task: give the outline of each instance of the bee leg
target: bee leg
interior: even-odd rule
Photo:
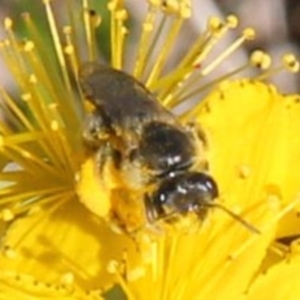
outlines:
[[[96,150],[103,144],[103,142],[107,140],[112,132],[109,119],[107,117],[102,111],[101,109],[97,108],[94,112],[89,114],[86,118],[83,127],[83,138],[84,142],[89,149]]]
[[[185,127],[187,131],[190,135],[193,141],[194,141],[194,145],[196,150],[196,156],[195,167],[199,170],[207,171],[209,167],[208,165],[208,161],[206,155],[207,150],[208,146],[208,140],[206,135],[203,129],[199,123],[190,122],[188,123],[187,123]]]
[[[112,146],[109,142],[105,142],[99,147],[98,147],[96,155],[96,160],[98,168],[101,174],[106,164],[111,164],[114,168],[119,169],[121,166],[122,160],[122,156],[119,150],[116,149],[112,147]]]

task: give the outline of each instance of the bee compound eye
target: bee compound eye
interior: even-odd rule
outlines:
[[[214,179],[210,176],[204,173],[198,172],[186,172],[175,176],[164,179],[156,190],[148,197],[147,204],[147,211],[152,210],[151,214],[157,219],[164,218],[169,215],[178,214],[184,215],[191,211],[201,215],[211,206],[214,199],[218,197],[219,194],[217,185]]]

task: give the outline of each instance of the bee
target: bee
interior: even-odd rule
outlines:
[[[193,213],[201,219],[205,217],[209,208],[215,206],[221,208],[248,227],[252,227],[238,216],[214,201],[219,195],[218,185],[212,176],[207,173],[208,164],[204,154],[204,150],[206,142],[202,130],[194,126],[183,126],[171,112],[161,105],[154,95],[141,83],[131,76],[122,71],[114,69],[95,63],[86,63],[82,68],[80,74],[80,82],[83,95],[94,107],[94,111],[87,116],[83,131],[83,138],[86,145],[97,156],[98,168],[100,173],[108,158],[112,159],[115,167],[121,174],[129,189],[143,191],[143,203],[147,221],[152,224],[160,220],[171,223],[179,217]]]

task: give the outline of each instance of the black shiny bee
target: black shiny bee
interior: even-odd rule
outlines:
[[[160,104],[155,97],[146,87],[131,76],[121,71],[117,70],[94,63],[88,63],[83,66],[80,74],[81,86],[84,96],[94,105],[95,110],[87,117],[83,134],[84,142],[99,155],[99,170],[104,163],[108,154],[113,158],[116,168],[120,169],[129,187],[133,189],[145,189],[144,202],[147,220],[150,224],[161,219],[171,222],[174,217],[184,215],[191,212],[203,218],[210,207],[217,206],[227,210],[221,206],[216,204],[214,200],[219,195],[217,183],[206,171],[207,163],[199,149],[204,144],[202,132],[192,127],[185,127],[180,124],[175,116]],[[228,212],[232,216],[244,223],[239,217],[232,213]]]

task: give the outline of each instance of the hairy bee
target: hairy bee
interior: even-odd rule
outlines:
[[[219,194],[217,183],[207,172],[207,162],[203,154],[203,147],[205,143],[202,131],[192,126],[183,126],[172,113],[161,105],[150,91],[141,83],[131,76],[121,71],[94,63],[88,63],[82,67],[80,75],[82,91],[87,100],[91,102],[95,109],[92,113],[87,116],[83,134],[84,141],[98,159],[98,168],[100,173],[108,157],[113,160],[116,169],[120,171],[124,180],[130,189],[143,191],[143,201],[147,222],[153,223],[161,219],[172,223],[176,217],[192,213],[196,214],[200,218],[204,218],[209,208],[213,206],[218,206],[249,227],[247,223],[215,201]]]

